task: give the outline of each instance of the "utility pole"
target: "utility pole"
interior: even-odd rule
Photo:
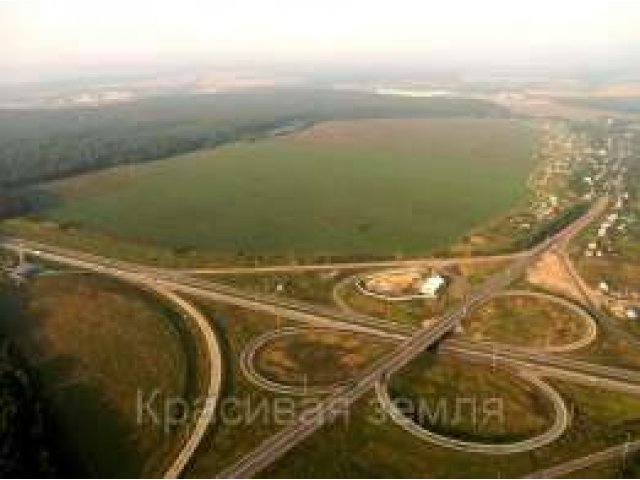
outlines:
[[[626,439],[623,446],[622,465],[623,475],[626,468],[627,460],[627,456],[629,451],[629,447],[631,435],[631,433],[627,431],[626,434]]]
[[[492,345],[492,361],[491,363],[492,367],[492,371],[495,371],[496,365],[496,356],[495,345]]]

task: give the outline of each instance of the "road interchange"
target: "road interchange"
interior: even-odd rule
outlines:
[[[597,216],[603,202],[599,202],[590,212],[559,233],[542,242],[539,246],[517,255],[513,264],[505,271],[491,277],[459,307],[443,315],[439,321],[410,332],[394,327],[392,332],[387,322],[371,325],[371,317],[350,316],[325,308],[306,305],[300,302],[250,294],[233,288],[193,278],[181,273],[116,261],[102,257],[17,239],[3,239],[0,245],[5,248],[24,251],[41,258],[144,284],[150,284],[171,290],[282,316],[308,324],[330,328],[343,327],[348,324],[353,331],[397,340],[400,344],[392,353],[376,362],[351,385],[331,395],[314,411],[304,412],[293,423],[270,438],[230,468],[219,474],[224,477],[249,476],[254,475],[331,419],[342,413],[363,395],[374,387],[380,378],[391,375],[428,347],[439,341],[456,326],[472,307],[486,300],[493,293],[506,287],[526,269],[541,253],[572,236]]]

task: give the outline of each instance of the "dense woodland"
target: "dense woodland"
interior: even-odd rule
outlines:
[[[15,346],[4,339],[0,338],[0,478],[20,477],[18,478],[64,476],[66,468],[61,467],[60,458],[54,447],[53,433],[48,423],[44,407],[33,377]]]
[[[98,107],[33,110],[0,110],[0,186],[14,187],[120,164],[147,161],[216,145],[241,138],[267,134],[285,125],[345,118],[473,116],[503,116],[507,113],[500,107],[484,101],[448,98],[402,98],[361,93],[320,90],[286,89],[271,89],[236,93],[168,96],[147,98],[131,103]]]
[[[53,416],[48,410],[35,370],[31,368],[18,346],[10,339],[15,333],[10,325],[21,324],[25,314],[20,298],[20,294],[9,281],[0,276],[0,478],[18,478],[67,476],[76,473],[70,470],[70,463],[63,459],[66,454],[59,448],[60,440],[57,435]],[[11,262],[10,258],[0,253],[0,268],[4,268]]]

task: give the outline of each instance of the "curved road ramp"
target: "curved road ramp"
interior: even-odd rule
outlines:
[[[382,407],[394,422],[406,431],[423,440],[431,442],[437,445],[470,453],[478,453],[494,455],[505,455],[530,451],[548,444],[559,438],[568,427],[570,416],[565,404],[559,393],[548,384],[536,376],[522,371],[515,371],[516,374],[533,386],[547,398],[554,410],[554,420],[550,428],[541,434],[524,440],[511,443],[486,443],[467,441],[457,439],[432,432],[415,423],[400,411],[388,393],[388,385],[382,381],[377,382],[375,388],[377,397]]]

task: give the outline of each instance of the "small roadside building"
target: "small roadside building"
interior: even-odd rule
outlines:
[[[429,298],[435,298],[441,290],[446,285],[446,279],[442,276],[437,274],[429,277],[423,280],[418,287],[420,294],[425,296]]]

